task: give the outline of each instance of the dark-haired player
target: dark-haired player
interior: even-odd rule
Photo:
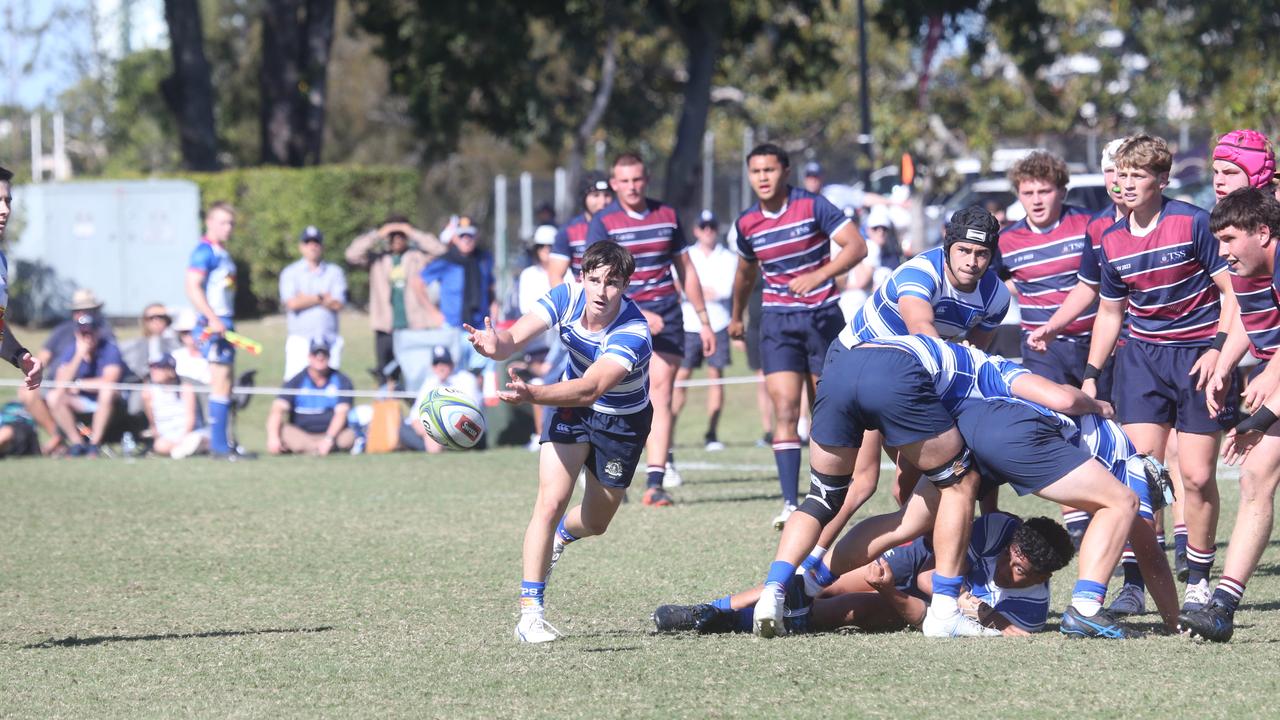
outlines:
[[[748,177],[758,200],[741,214],[735,223],[738,263],[734,284],[732,317],[728,328],[731,339],[745,339],[744,315],[752,289],[763,272],[763,293],[761,327],[761,355],[766,387],[772,404],[774,421],[772,446],[783,498],[783,510],[774,520],[775,529],[781,529],[797,506],[801,448],[797,427],[804,388],[808,386],[810,397],[821,373],[826,350],[845,325],[838,303],[839,293],[831,279],[848,271],[866,256],[866,244],[854,223],[821,195],[790,186],[785,179],[790,170],[788,153],[774,144],[761,144],[751,151],[746,160]],[[832,240],[841,248],[834,260],[829,253]]]
[[[967,553],[961,600],[964,612],[987,629],[985,635],[1019,636],[1044,630],[1050,602],[1049,580],[1053,573],[1069,564],[1075,550],[1063,526],[1046,517],[1025,520],[997,511],[974,520]],[[805,593],[799,575],[788,582],[788,610],[785,620],[787,633],[817,632],[852,626],[867,631],[897,630],[907,625],[921,627],[932,594],[934,556],[929,539],[921,537],[907,544],[886,550],[878,559],[843,575],[811,601]],[[653,619],[658,631],[751,632],[754,604],[764,587],[760,586],[695,606],[664,605],[654,610]]]
[[[663,488],[663,480],[671,465],[672,398],[675,380],[684,352],[683,313],[675,276],[702,324],[701,333],[704,357],[715,353],[715,341],[696,269],[688,255],[687,241],[674,208],[644,195],[649,180],[644,162],[638,155],[628,153],[618,156],[613,165],[610,183],[616,199],[592,217],[585,240],[587,248],[599,242],[612,241],[627,249],[635,259],[635,270],[626,293],[644,313],[652,331],[653,354],[650,392],[653,405],[653,426],[647,446],[646,490],[642,500],[648,506],[670,506],[673,500]]]
[[[1196,635],[1220,642],[1229,641],[1234,632],[1234,616],[1247,586],[1270,539],[1274,520],[1274,498],[1280,479],[1280,391],[1273,390],[1252,408],[1254,413],[1228,432],[1222,457],[1230,464],[1240,464],[1240,502],[1222,573],[1206,607],[1183,611],[1181,625]],[[1268,278],[1272,284],[1269,301],[1274,308],[1280,308],[1280,262],[1276,261],[1280,240],[1280,204],[1268,189],[1252,187],[1234,191],[1221,200],[1212,211],[1210,227],[1220,244],[1220,252],[1234,272],[1245,278]],[[1221,406],[1228,400],[1229,377],[1244,353],[1245,327],[1238,323],[1233,329],[1208,389],[1210,408]]]
[[[6,311],[9,303],[7,258],[0,251],[0,358],[8,362],[24,374],[27,389],[34,390],[38,388],[42,381],[43,366],[39,359],[32,355],[17,339],[7,322]],[[0,239],[3,238],[12,210],[12,199],[11,184],[13,173],[6,168],[0,167]]]
[[[541,441],[538,497],[524,538],[520,620],[514,632],[520,642],[540,643],[555,640],[560,634],[545,621],[543,597],[547,578],[567,543],[605,532],[625,494],[645,446],[653,415],[648,393],[651,346],[647,323],[637,305],[623,295],[635,267],[631,254],[614,242],[592,244],[583,255],[583,283],[561,283],[539,300],[535,310],[522,316],[509,330],[495,330],[487,317],[483,331],[463,324],[473,348],[483,356],[502,361],[551,328],[570,350],[570,362],[562,381],[543,385],[525,384],[512,369],[509,382],[499,398],[512,404],[529,403],[555,408],[551,421],[544,425]],[[580,470],[586,469],[586,486],[581,504],[566,512]]]

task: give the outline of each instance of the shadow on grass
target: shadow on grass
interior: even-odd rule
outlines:
[[[72,636],[60,639],[50,639],[43,642],[22,646],[21,649],[44,649],[91,646],[114,642],[133,642],[233,637],[271,634],[316,633],[333,630],[334,626],[320,626],[308,628],[277,628],[242,630],[222,630],[193,633],[180,633],[137,635],[96,636],[82,637]]]
[[[686,499],[680,499],[678,504],[687,505],[691,505],[725,503],[736,503],[766,501],[778,501],[781,497],[776,493],[771,494],[757,494],[734,496],[720,496]]]
[[[621,647],[608,647],[586,648],[581,651],[585,653],[605,653],[626,652],[640,650],[640,646],[623,646]]]

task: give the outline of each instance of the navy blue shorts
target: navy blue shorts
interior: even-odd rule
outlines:
[[[1207,348],[1159,345],[1131,339],[1116,352],[1115,386],[1113,391],[1117,420],[1120,424],[1137,423],[1152,423],[1169,425],[1180,431],[1201,434],[1216,433],[1233,426],[1238,418],[1233,404],[1214,417],[1207,410],[1204,392],[1195,390],[1194,382],[1188,373]],[[1237,376],[1233,372],[1227,398],[1238,398],[1240,391]]]
[[[716,344],[716,350],[709,358],[705,357],[702,351],[701,337],[700,333],[686,331],[684,335],[684,355],[680,366],[687,369],[696,369],[702,367],[704,360],[709,367],[723,369],[731,363],[730,350],[730,340],[727,329],[715,332]]]
[[[212,335],[205,339],[201,339],[207,324],[207,320],[201,319],[193,330],[193,336],[199,344],[198,348],[204,358],[211,363],[230,365],[234,363],[235,353],[235,347],[222,335]],[[229,331],[234,328],[233,324],[229,318],[221,318]]]
[[[1036,352],[1027,346],[1024,332],[1021,353],[1020,364],[1035,374],[1059,383],[1080,388],[1084,379],[1083,374],[1088,361],[1089,345],[1088,339],[1072,340],[1060,337],[1049,343],[1046,353]],[[1112,392],[1114,362],[1109,360],[1102,368],[1102,372],[1097,381],[1098,399],[1106,401],[1111,400]]]
[[[920,573],[932,568],[934,556],[926,535],[911,542],[887,550],[881,555],[893,573],[895,588],[902,592],[926,601],[930,600],[931,596],[922,591],[917,585],[917,578]]]
[[[659,315],[664,321],[663,329],[657,334],[652,336],[652,352],[682,357],[685,350],[685,335],[683,327],[683,312],[679,298],[671,298],[645,303],[637,303],[642,310]]]
[[[939,401],[931,378],[915,358],[904,351],[885,347],[857,347],[831,352],[822,380],[818,383],[810,435],[819,444],[834,447],[860,447],[864,433],[872,429],[882,431],[886,446],[899,447],[937,436],[954,427],[952,418]]]
[[[541,441],[565,444],[589,444],[591,448],[584,466],[604,485],[616,488],[628,488],[645,447],[652,420],[652,405],[647,405],[643,410],[627,415],[612,415],[598,412],[589,407],[556,408],[554,412],[546,416]]]
[[[820,375],[829,345],[844,328],[846,323],[838,304],[833,303],[825,307],[803,311],[781,312],[764,310],[761,321],[760,353],[763,371],[767,374],[778,372],[794,372]]]
[[[1014,401],[989,400],[968,403],[957,417],[956,424],[975,458],[983,482],[983,494],[990,486],[1008,484],[1020,495],[1032,494],[1059,480],[1092,458],[1089,452],[1074,445],[1065,438],[1057,420],[1044,415],[1027,404]]]

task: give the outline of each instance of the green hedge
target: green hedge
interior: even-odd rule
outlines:
[[[367,272],[347,266],[342,256],[346,247],[359,234],[379,224],[389,213],[403,213],[415,221],[414,210],[421,182],[418,171],[399,167],[341,166],[332,165],[303,168],[261,168],[230,170],[216,173],[188,173],[175,176],[193,181],[200,187],[202,209],[219,200],[230,201],[238,211],[237,226],[229,249],[241,269],[240,295],[237,299],[238,313],[254,314],[278,310],[278,272],[299,258],[298,239],[306,225],[315,225],[325,234],[324,256],[346,269],[351,302],[361,305],[367,301],[368,287]]]

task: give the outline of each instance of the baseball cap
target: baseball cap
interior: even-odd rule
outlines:
[[[708,209],[704,209],[699,216],[698,227],[710,226],[714,227],[718,226],[718,222],[714,213]]]
[[[193,331],[197,322],[197,317],[195,312],[189,308],[183,308],[177,314],[171,326],[175,332],[189,332]]]
[[[432,364],[454,364],[451,354],[446,346],[436,346],[432,352]]]
[[[585,198],[589,194],[593,192],[600,192],[613,193],[608,180],[603,174],[596,172],[589,172],[584,177],[580,189],[580,196]]]
[[[806,163],[803,169],[804,175],[805,177],[816,176],[820,176],[823,174],[821,165],[817,162],[811,162]]]
[[[454,232],[455,236],[476,236],[477,232],[477,228],[469,217],[463,216],[458,219],[457,227]]]
[[[332,344],[329,338],[325,336],[318,336],[313,338],[310,342],[309,352],[313,354],[320,352],[329,353]]]
[[[322,243],[323,241],[323,234],[316,226],[310,225],[302,231],[300,238],[301,243],[311,242]]]
[[[176,361],[173,356],[167,353],[161,353],[156,355],[152,355],[149,359],[149,367],[154,368],[166,367],[171,368],[176,368]]]
[[[889,210],[883,205],[873,205],[868,212],[866,222],[868,229],[872,228],[881,227],[888,228],[892,227],[892,222]]]
[[[534,232],[532,239],[532,244],[536,246],[549,246],[554,245],[558,231],[553,225],[545,224],[537,227]]]

